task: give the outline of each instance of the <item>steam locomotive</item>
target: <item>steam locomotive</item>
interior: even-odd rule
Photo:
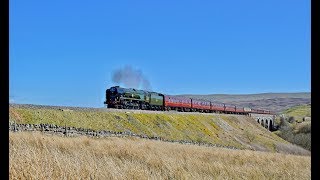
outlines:
[[[248,115],[249,113],[264,114],[273,114],[267,110],[253,109],[245,107],[238,107],[233,105],[229,105],[222,103],[216,103],[208,101],[199,100],[191,98],[177,97],[163,94],[155,92],[151,92],[132,88],[125,88],[118,86],[113,86],[106,90],[106,99],[104,103],[110,108],[125,109],[132,109],[149,110],[166,111],[173,110],[185,112],[197,112],[216,113],[237,114]]]

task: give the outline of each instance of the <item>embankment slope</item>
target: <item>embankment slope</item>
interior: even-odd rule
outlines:
[[[15,106],[9,105],[9,119],[10,123],[23,124],[47,124],[68,127],[87,129],[94,131],[100,131],[105,130],[115,132],[125,132],[142,136],[148,138],[152,138],[156,137],[166,141],[202,143],[223,147],[227,147],[237,149],[245,149],[274,152],[289,153],[294,154],[309,155],[310,151],[305,150],[284,140],[262,127],[251,118],[246,116],[238,115],[213,114],[165,113],[148,113],[141,111],[114,111],[92,110],[88,109],[84,110],[74,109],[73,110],[57,108],[46,108],[34,106]]]

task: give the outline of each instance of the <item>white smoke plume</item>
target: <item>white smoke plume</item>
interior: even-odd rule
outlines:
[[[113,83],[120,84],[121,84],[128,88],[133,88],[147,90],[151,91],[151,85],[149,81],[143,74],[141,70],[137,70],[132,68],[130,65],[126,65],[125,67],[115,70],[112,74],[112,79]]]

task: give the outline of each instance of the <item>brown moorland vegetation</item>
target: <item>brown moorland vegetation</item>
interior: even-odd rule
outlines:
[[[52,135],[48,135],[37,132],[9,132],[9,173],[10,179],[291,179],[311,179],[311,160],[310,156],[303,156],[246,150],[233,150],[221,148],[204,147],[193,145],[184,145],[164,142],[133,138],[90,138],[82,136],[80,137],[63,137]]]

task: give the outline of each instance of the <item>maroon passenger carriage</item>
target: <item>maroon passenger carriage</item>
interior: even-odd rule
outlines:
[[[256,109],[252,109],[253,112],[259,114],[271,114],[271,112],[267,110]]]
[[[234,111],[238,114],[242,114],[246,112],[245,111],[243,107],[237,107],[236,105],[236,110]]]
[[[216,113],[220,113],[224,112],[225,108],[224,104],[216,103],[211,102],[211,111]]]
[[[211,108],[210,102],[206,101],[204,101],[192,99],[191,101],[192,111],[205,112],[210,112]]]
[[[176,97],[167,95],[164,95],[164,109],[167,110],[187,111],[191,111],[191,99],[189,98]]]
[[[236,110],[236,106],[230,105],[226,105],[225,103],[225,112],[228,113],[234,113]]]

